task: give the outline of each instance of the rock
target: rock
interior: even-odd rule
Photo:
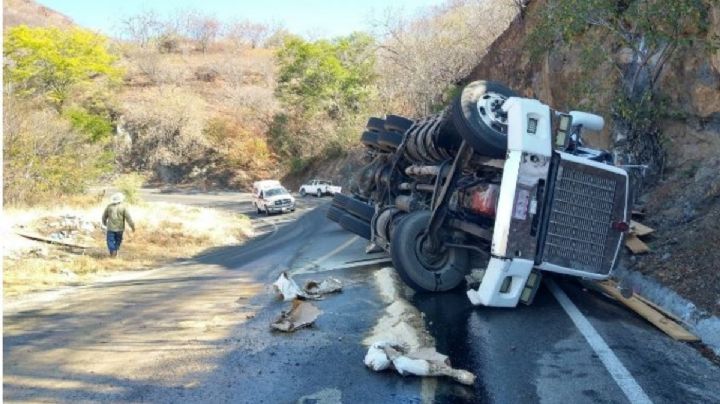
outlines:
[[[634,53],[632,49],[625,47],[619,50],[616,55],[616,59],[617,63],[623,65],[632,63],[634,58]]]

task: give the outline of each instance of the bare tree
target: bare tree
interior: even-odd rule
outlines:
[[[225,33],[225,37],[233,42],[237,48],[248,46],[252,48],[261,47],[270,34],[270,28],[268,25],[254,22],[247,20],[240,20],[228,24]]]
[[[210,45],[214,42],[221,30],[221,23],[217,18],[211,15],[195,12],[189,20],[188,33],[191,38],[196,41],[203,53],[206,53]]]
[[[438,106],[448,102],[446,98],[454,86],[467,76],[485,53],[488,46],[509,24],[516,12],[512,0],[493,1],[471,0],[451,0],[441,6],[430,9],[412,19],[406,19],[396,10],[388,10],[384,17],[373,24],[382,41],[378,51],[378,65],[380,79],[381,99],[386,103],[385,108],[412,115],[424,115],[430,113]]]
[[[144,48],[148,46],[152,40],[156,38],[160,33],[163,27],[163,25],[155,11],[151,10],[147,10],[140,13],[126,17],[120,21],[122,34],[126,36],[129,40],[138,44],[139,46]]]

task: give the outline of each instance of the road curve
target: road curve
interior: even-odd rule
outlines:
[[[133,279],[111,280],[72,291],[54,300],[32,302],[4,312],[4,400],[11,402],[37,401],[190,402],[355,402],[629,402],[632,397],[622,386],[617,370],[602,359],[607,352],[599,352],[547,287],[540,290],[534,305],[510,310],[471,307],[462,292],[433,295],[408,295],[408,299],[424,314],[426,327],[436,340],[438,350],[449,355],[455,366],[473,371],[478,377],[474,386],[464,387],[442,379],[431,383],[390,373],[374,373],[363,367],[364,338],[385,308],[371,282],[375,267],[336,268],[364,258],[364,243],[325,219],[326,203],[318,207],[296,215],[298,220],[288,222],[278,215],[276,228],[242,246],[217,248],[193,259],[148,272]],[[675,342],[616,304],[563,279],[556,279],[558,287],[625,369],[625,382],[629,377],[651,402],[720,402],[720,369],[689,345]],[[270,332],[269,323],[288,305],[276,299],[269,286],[283,270],[301,270],[297,282],[332,275],[344,281],[344,292],[315,303],[323,312],[313,327],[289,335]],[[248,211],[247,203],[226,202],[225,208]]]

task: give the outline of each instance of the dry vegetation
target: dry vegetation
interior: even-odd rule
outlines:
[[[447,2],[411,18],[398,11],[389,11],[374,23],[378,36],[382,38],[378,53],[379,88],[386,109],[419,117],[426,115],[447,104],[455,94],[457,87],[480,61],[493,41],[505,30],[518,12],[517,1],[502,0],[498,1],[462,0]]]
[[[208,248],[241,243],[253,233],[248,217],[214,210],[166,203],[144,203],[129,207],[137,226],[137,232],[125,231],[125,239],[118,258],[108,258],[103,231],[99,223],[104,205],[99,201],[85,198],[86,207],[78,207],[79,198],[73,198],[72,205],[49,208],[17,209],[6,209],[3,236],[5,241],[3,261],[3,284],[5,296],[9,296],[66,285],[86,283],[114,271],[150,269],[175,260],[188,258]],[[71,215],[92,223],[92,227],[74,238],[75,243],[92,246],[84,252],[80,250],[72,251],[58,246],[29,241],[12,233],[21,226],[25,226],[22,230],[49,236],[63,228],[61,215]]]

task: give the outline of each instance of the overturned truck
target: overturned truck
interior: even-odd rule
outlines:
[[[530,304],[539,285],[542,270],[592,279],[606,279],[612,272],[628,225],[628,176],[624,170],[614,166],[611,153],[582,146],[583,130],[601,130],[604,123],[600,116],[576,111],[565,113],[555,111],[537,100],[518,97],[512,90],[496,82],[478,81],[467,85],[450,107],[438,114],[415,121],[395,115],[370,119],[360,141],[367,147],[368,164],[357,173],[351,196],[337,194],[326,216],[346,229],[371,241],[370,248],[387,250],[402,280],[415,290],[438,292],[452,290],[468,280],[468,296],[475,305],[514,307],[520,302]]]

